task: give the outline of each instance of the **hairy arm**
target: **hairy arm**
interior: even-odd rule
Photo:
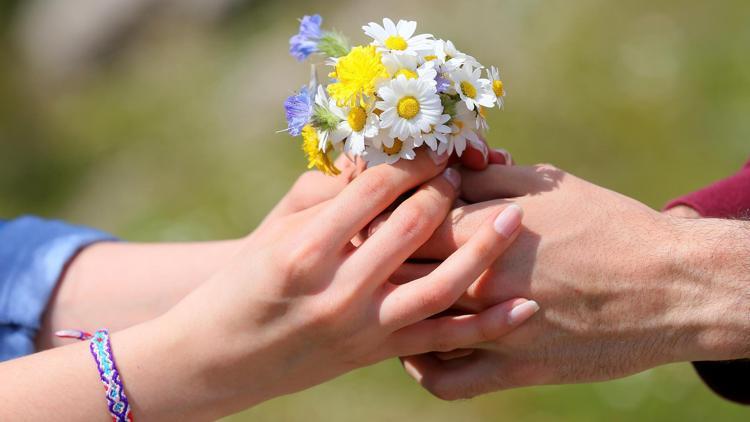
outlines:
[[[672,274],[664,276],[681,281],[681,285],[688,286],[694,283],[701,286],[705,296],[701,306],[704,310],[702,317],[703,327],[696,327],[694,340],[695,354],[691,360],[720,360],[750,358],[750,222],[734,220],[713,219],[681,220],[677,224],[682,235],[675,247],[681,250],[671,262]]]

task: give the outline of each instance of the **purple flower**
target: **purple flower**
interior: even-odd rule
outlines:
[[[292,136],[296,136],[300,135],[302,129],[310,120],[313,109],[313,100],[307,87],[303,87],[298,93],[287,98],[284,104],[288,126],[288,131]]]
[[[303,61],[311,54],[318,51],[318,42],[322,35],[321,26],[323,18],[319,15],[305,16],[300,20],[299,33],[290,38],[290,54],[299,61]]]
[[[445,93],[450,89],[451,85],[451,81],[447,78],[446,78],[442,72],[438,71],[435,78],[436,84],[436,89],[437,93]]]

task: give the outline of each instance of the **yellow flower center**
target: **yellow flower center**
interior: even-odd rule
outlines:
[[[497,97],[501,97],[504,95],[504,91],[503,82],[500,80],[494,80],[492,84],[492,87],[494,92]]]
[[[347,120],[349,124],[353,131],[358,132],[362,131],[365,125],[366,121],[366,114],[365,110],[361,107],[353,107],[348,114]]]
[[[389,147],[383,145],[383,149],[382,147],[383,152],[389,155],[394,155],[398,154],[401,150],[403,146],[403,140],[402,142],[399,138],[395,138],[394,141],[393,146]]]
[[[476,97],[477,93],[477,91],[473,84],[467,81],[461,81],[460,84],[461,89],[465,96],[466,96],[472,99]]]
[[[418,74],[414,71],[413,71],[409,69],[403,68],[399,70],[394,74],[394,78],[398,77],[399,75],[403,75],[408,79],[416,79],[418,78]]]
[[[391,36],[385,41],[385,45],[387,49],[394,50],[405,50],[409,46],[402,36],[394,35],[396,36]]]
[[[418,101],[413,96],[408,96],[400,99],[397,105],[397,111],[399,116],[405,119],[410,119],[414,117],[418,114],[420,110],[420,106]]]
[[[486,113],[485,109],[481,106],[478,107],[479,114],[481,117],[486,118]]]
[[[437,56],[433,55],[428,55],[424,57],[425,62],[426,61],[431,61],[437,59]]]

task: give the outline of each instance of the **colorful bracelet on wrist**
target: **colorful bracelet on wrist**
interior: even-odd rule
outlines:
[[[101,329],[92,334],[83,331],[75,330],[67,330],[59,331],[55,333],[58,337],[67,338],[72,338],[80,340],[90,340],[90,351],[97,365],[101,381],[105,387],[108,409],[112,417],[114,422],[132,422],[133,419],[129,402],[125,392],[123,383],[115,362],[110,340],[109,331],[105,329]]]

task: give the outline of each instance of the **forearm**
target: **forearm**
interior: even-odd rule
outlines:
[[[112,349],[134,417],[138,421],[183,420],[207,420],[228,414],[204,386],[202,379],[205,374],[201,366],[190,359],[196,356],[193,345],[201,343],[190,338],[184,326],[167,326],[160,318],[111,335]],[[40,421],[64,419],[70,421],[111,421],[106,404],[105,391],[99,377],[94,359],[88,349],[90,342],[79,342],[6,362],[0,364],[0,394],[0,420],[15,420]]]
[[[69,265],[48,305],[36,343],[41,350],[62,344],[54,335],[54,331],[65,328],[78,328],[90,330],[105,327],[115,331],[149,320],[162,314],[209,277],[229,259],[234,255],[242,241],[233,240],[212,242],[143,244],[131,243],[98,243],[83,250]]]
[[[688,360],[722,360],[750,358],[750,222],[735,220],[713,219],[674,219],[680,234],[674,249],[673,275],[686,303],[675,305],[684,307],[683,321],[690,340],[687,349],[692,354]]]

